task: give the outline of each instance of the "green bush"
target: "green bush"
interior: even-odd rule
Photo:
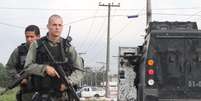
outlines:
[[[8,83],[8,77],[5,67],[1,62],[0,65],[0,87],[6,87]],[[0,99],[0,101],[1,101],[1,100]]]

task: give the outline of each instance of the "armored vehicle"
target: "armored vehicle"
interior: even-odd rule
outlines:
[[[149,26],[146,30],[146,34],[144,43],[141,47],[140,52],[141,55],[138,62],[138,69],[137,73],[138,77],[137,88],[137,100],[140,101],[201,101],[201,31],[197,29],[197,24],[194,22],[149,22]]]

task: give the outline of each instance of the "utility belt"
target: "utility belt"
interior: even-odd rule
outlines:
[[[68,97],[64,97],[62,92],[52,91],[39,91],[35,93],[32,97],[32,101],[56,101],[53,99],[57,98],[56,99],[66,98]],[[64,100],[67,101],[67,100],[68,99]]]
[[[33,88],[32,90],[29,90],[25,89],[27,90],[21,89],[20,92],[21,94],[32,93],[34,92]]]
[[[38,94],[41,95],[46,95],[57,98],[57,97],[61,97],[63,92],[55,91],[54,90],[44,91],[40,90],[42,91],[38,91]]]
[[[39,76],[35,75],[32,76],[32,81],[33,87],[36,92],[41,91],[46,91],[44,90],[49,91],[53,89],[54,91],[58,91],[60,87],[60,86],[62,83],[62,81],[56,77],[53,78],[48,76],[44,77]]]

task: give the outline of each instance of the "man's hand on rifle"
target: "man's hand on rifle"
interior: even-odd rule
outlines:
[[[23,79],[21,82],[21,84],[25,85],[24,84],[26,85],[28,82],[28,80],[27,79]]]
[[[62,83],[60,86],[60,87],[59,91],[62,92],[65,90],[66,90],[66,88],[65,84]]]
[[[28,82],[28,80],[27,79],[23,79],[20,83],[20,87],[21,87],[23,88],[27,86]]]
[[[59,91],[63,92],[64,91],[67,89],[66,85],[62,83],[60,86]],[[71,80],[67,81],[71,84],[69,85],[73,85],[73,82]]]
[[[57,76],[59,79],[60,77],[56,70],[51,66],[47,65],[46,68],[46,70],[45,70],[48,76],[53,77]]]

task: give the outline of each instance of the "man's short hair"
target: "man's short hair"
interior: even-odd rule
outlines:
[[[58,18],[62,19],[62,17],[60,15],[54,14],[50,16],[48,20],[48,25],[50,23],[53,18]]]
[[[35,35],[39,36],[37,35],[40,35],[40,30],[38,26],[34,25],[30,25],[25,28],[25,33],[29,31],[32,31],[36,34]]]

